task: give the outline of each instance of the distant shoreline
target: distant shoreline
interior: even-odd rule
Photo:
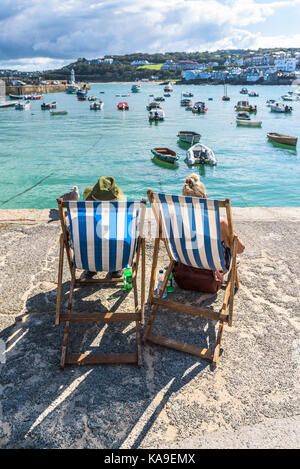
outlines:
[[[123,82],[117,81],[114,81],[110,82],[89,82],[90,85],[99,84],[103,85],[116,84],[122,84],[131,85],[136,84],[151,85],[156,84],[160,85],[166,82],[160,81],[161,82],[153,81],[149,81],[145,82],[141,81],[135,81]]]

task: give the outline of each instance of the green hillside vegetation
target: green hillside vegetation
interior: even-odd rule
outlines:
[[[277,49],[241,50],[219,50],[212,52],[171,52],[150,54],[142,53],[127,54],[122,56],[111,56],[114,60],[113,64],[101,63],[90,63],[86,58],[79,58],[76,62],[72,63],[67,66],[57,70],[48,70],[42,75],[43,79],[56,80],[69,80],[70,76],[70,71],[74,68],[77,81],[101,81],[105,82],[120,81],[132,81],[144,79],[150,79],[154,74],[157,79],[162,81],[173,80],[181,80],[181,70],[162,70],[161,67],[165,61],[170,60],[177,62],[181,60],[192,60],[199,63],[218,62],[221,70],[224,65],[225,60],[233,56],[236,58],[246,58],[255,55],[261,55],[265,53],[272,53],[280,51],[289,52],[298,51],[299,49]],[[130,65],[132,61],[148,60],[149,65],[137,66]]]

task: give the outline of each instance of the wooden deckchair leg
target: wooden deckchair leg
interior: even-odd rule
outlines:
[[[154,305],[152,312],[148,321],[145,333],[143,340],[144,345],[145,344],[147,340],[147,338],[151,332],[159,307],[159,305]],[[171,274],[173,270],[175,263],[175,261],[171,261],[169,265],[168,269],[165,275],[160,291],[158,295],[158,298],[162,298],[164,292],[168,281]],[[151,299],[149,300],[152,300],[152,296]]]
[[[142,353],[141,342],[140,325],[139,321],[136,321],[136,334],[137,352],[137,364],[140,369],[142,366]]]
[[[155,238],[154,248],[153,255],[153,259],[151,273],[149,290],[148,297],[148,305],[151,306],[151,298],[153,297],[154,291],[154,287],[155,283],[156,273],[158,258],[159,246],[160,240],[159,238]]]
[[[61,301],[62,291],[62,281],[63,271],[64,251],[64,246],[63,235],[61,235],[60,238],[60,249],[59,258],[58,279],[57,291],[56,310],[56,315],[55,324],[59,326],[60,320]]]
[[[217,338],[216,346],[214,350],[212,363],[213,367],[216,367],[219,359],[220,354],[222,337],[223,333],[224,325],[224,321],[220,321]]]
[[[145,269],[146,265],[145,246],[145,238],[142,238],[141,242],[142,246],[141,252],[142,256],[141,278],[141,323],[143,326],[144,322],[145,302]]]
[[[233,322],[233,318],[234,298],[235,291],[236,277],[236,272],[237,268],[236,264],[237,246],[237,236],[235,236],[234,239],[233,243],[232,262],[232,270],[231,283],[230,290],[229,309],[228,324],[231,328]]]
[[[64,369],[65,365],[66,358],[67,352],[68,338],[69,336],[70,322],[66,322],[65,324],[64,335],[63,340],[61,357],[60,366],[61,369]]]

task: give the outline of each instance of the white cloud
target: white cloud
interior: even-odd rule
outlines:
[[[263,1],[255,0],[99,0],[68,0],[64,2],[60,0],[17,0],[13,2],[1,0],[0,7],[0,62],[27,60],[28,66],[43,67],[47,62],[53,64],[48,68],[53,68],[54,63],[61,63],[81,57],[91,58],[106,54],[121,54],[135,52],[151,52],[209,50],[220,48],[249,48],[269,46],[300,45],[298,35],[291,36],[277,35],[264,37],[263,33],[255,35],[246,28],[258,24],[263,32],[263,23],[279,9],[283,12],[300,4],[300,0]]]

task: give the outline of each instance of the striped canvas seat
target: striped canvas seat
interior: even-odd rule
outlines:
[[[114,201],[110,202],[96,201],[81,201],[77,202],[71,201],[67,201],[67,207],[74,258],[73,261],[76,268],[95,272],[106,271],[116,271],[126,267],[127,265],[131,266],[135,255],[137,242],[144,219],[145,211],[145,204],[138,202]]]
[[[161,220],[162,230],[162,237],[165,239],[170,258],[183,264],[201,269],[218,270],[227,271],[225,264],[220,233],[220,221],[218,201],[198,198],[153,193],[154,202],[153,208],[157,223]]]

